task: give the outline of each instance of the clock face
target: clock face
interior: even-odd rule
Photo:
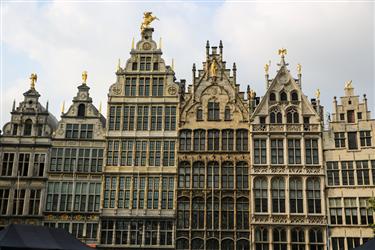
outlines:
[[[144,44],[143,42],[142,48],[145,50],[150,50],[151,48],[151,44],[147,42],[145,42]]]
[[[85,93],[81,93],[80,96],[81,98],[85,98],[86,96],[86,94]]]

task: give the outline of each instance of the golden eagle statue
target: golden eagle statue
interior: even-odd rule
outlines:
[[[151,22],[153,22],[156,18],[156,20],[160,20],[157,17],[152,15],[152,12],[144,12],[143,23],[142,21],[141,28],[141,32],[143,33],[145,29],[150,27]]]

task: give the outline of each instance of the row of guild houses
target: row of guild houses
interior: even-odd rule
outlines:
[[[323,108],[320,104],[319,93],[310,100],[302,91],[301,68],[299,64],[297,77],[292,76],[285,61],[286,49],[279,50],[280,61],[276,75],[272,79],[265,65],[266,92],[260,98],[249,86],[246,92],[242,91],[236,79],[236,64],[229,68],[224,60],[222,41],[217,48],[206,45],[206,57],[201,68],[193,65],[191,84],[186,86],[185,80],[176,81],[173,65],[168,67],[163,59],[161,47],[152,38],[154,30],[147,23],[142,26],[141,39],[131,47],[130,56],[124,67],[119,66],[116,72],[116,82],[109,87],[106,117],[93,105],[85,71],[71,106],[62,109],[59,121],[39,101],[40,95],[36,89],[36,74],[31,74],[31,88],[24,93],[24,100],[17,105],[13,104],[10,121],[4,125],[0,138],[0,227],[13,223],[27,223],[63,228],[84,242],[102,249],[225,249],[288,250],[349,250],[374,237],[370,226],[375,221],[368,201],[375,192],[375,120],[371,118],[365,94],[362,99],[355,94],[351,81],[345,85],[345,95],[339,100],[334,97],[332,114],[324,130]]]

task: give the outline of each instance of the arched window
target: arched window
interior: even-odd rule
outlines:
[[[225,107],[224,118],[226,121],[231,120],[231,111],[229,107],[230,106],[227,106]]]
[[[280,100],[283,101],[287,101],[287,94],[283,91],[281,91],[280,94]]]
[[[248,149],[248,130],[244,129],[240,129],[236,130],[236,150],[239,151],[247,151]]]
[[[236,217],[237,215],[236,221],[237,223],[236,228],[239,229],[249,229],[249,203],[247,198],[242,197],[237,199],[237,204]]]
[[[26,136],[30,136],[32,132],[32,121],[31,119],[27,119],[24,124],[24,135]]]
[[[215,197],[213,199],[212,195],[211,197],[207,197],[206,203],[207,211],[206,221],[206,225],[208,229],[218,229],[219,227],[219,199]]]
[[[307,181],[307,195],[308,209],[308,213],[313,213],[313,214],[317,213],[321,213],[321,197],[320,182],[318,178],[309,178]]]
[[[177,212],[178,221],[177,226],[180,230],[181,229],[189,228],[190,207],[190,203],[188,198],[184,197],[183,198],[179,198],[177,204],[178,207]]]
[[[291,231],[291,240],[292,250],[305,250],[305,234],[303,229],[299,228],[293,228]]]
[[[183,151],[190,151],[191,149],[191,130],[181,130],[179,138],[180,140],[180,150]]]
[[[298,101],[298,95],[296,91],[293,91],[291,94],[291,100],[294,101]]]
[[[203,198],[202,198],[198,197],[200,198],[195,198],[193,199],[192,208],[192,228],[195,229],[203,229],[204,227],[204,212],[205,206]]]
[[[86,117],[85,116],[85,104],[79,104],[78,107],[77,117],[82,118]]]
[[[207,165],[207,188],[213,188],[211,187],[218,188],[219,188],[219,163],[217,162],[209,162]]]
[[[203,111],[201,106],[200,105],[197,109],[196,114],[196,120],[198,121],[202,121],[203,119]]]
[[[254,180],[254,186],[255,212],[257,212],[266,213],[268,210],[268,206],[267,201],[268,197],[267,190],[268,184],[267,186],[267,181],[265,178],[261,178],[259,177]]]
[[[275,93],[270,93],[269,98],[270,101],[276,101],[276,97]]]
[[[193,165],[193,188],[204,188],[205,174],[205,168],[204,163],[199,161],[200,162],[194,162]]]
[[[210,101],[209,103],[208,101],[208,120],[211,121],[216,121],[220,120],[220,107],[219,103],[214,101]]]
[[[232,189],[234,186],[234,170],[233,163],[231,162],[224,162],[222,165],[222,188],[227,189]]]
[[[287,244],[286,233],[285,229],[280,228],[276,228],[274,229],[273,230],[273,242],[274,250],[287,250]]]
[[[282,122],[282,116],[281,111],[277,108],[275,108],[270,111],[270,123],[273,124],[281,124]]]
[[[181,188],[190,188],[190,166],[189,162],[181,162],[179,165],[179,167],[178,171],[179,177],[178,186]]]
[[[217,239],[213,238],[209,239],[208,238],[206,245],[206,249],[209,250],[215,250],[219,249],[219,241]]]
[[[178,239],[177,238],[176,245],[176,249],[183,250],[188,250],[189,248],[189,243],[188,239],[182,238]]]
[[[224,129],[226,130],[222,130],[222,150],[227,151],[233,151],[234,137],[234,131],[231,129]]]
[[[294,108],[290,108],[287,112],[287,123],[299,123],[299,115],[296,109],[293,107]]]
[[[219,138],[220,138],[219,134],[219,130],[215,129],[210,129],[212,130],[208,130],[208,150],[211,151],[215,150],[219,150]]]
[[[236,183],[237,189],[244,189],[244,190],[248,189],[248,177],[249,179],[248,172],[248,166],[246,162],[238,162],[236,165]]]
[[[221,249],[224,250],[233,250],[234,248],[234,243],[232,239],[224,239],[221,244]]]
[[[222,199],[222,204],[221,228],[224,229],[233,229],[234,227],[234,203],[232,198],[228,197]]]
[[[290,212],[293,213],[303,213],[303,193],[302,182],[300,178],[292,178],[289,180],[290,206]]]
[[[194,238],[191,243],[192,245],[192,249],[198,250],[202,249],[203,250],[204,248],[204,240],[199,238]]]
[[[198,130],[194,130],[194,150],[197,151],[204,151],[205,149],[206,131],[202,129],[196,129]]]
[[[281,178],[273,178],[271,183],[272,201],[272,212],[277,213],[284,213],[285,211],[285,186],[284,179],[280,177]]]
[[[255,249],[258,250],[268,250],[268,246],[269,242],[268,238],[268,232],[267,228],[257,227],[255,230]]]
[[[309,240],[310,250],[323,250],[324,245],[323,240],[323,234],[321,230],[319,229],[310,229],[309,232]]]
[[[242,239],[238,240],[237,241],[236,246],[236,250],[246,250],[250,249],[250,245],[248,240]]]

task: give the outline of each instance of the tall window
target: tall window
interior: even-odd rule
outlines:
[[[266,164],[267,162],[267,154],[266,139],[254,139],[254,164]]]
[[[290,212],[293,213],[303,213],[303,193],[302,182],[300,178],[291,178],[289,182],[290,196],[289,194],[290,202]]]
[[[272,212],[275,213],[284,213],[285,211],[285,183],[283,178],[273,178],[272,181],[271,185],[272,191],[271,189],[272,195]]]
[[[26,153],[21,153],[19,154],[18,165],[18,171],[17,176],[28,176],[29,164],[30,158],[30,154]]]
[[[1,176],[10,176],[12,175],[14,159],[14,153],[3,153],[2,168],[1,172]]]
[[[283,164],[284,162],[283,142],[283,139],[271,139],[271,164]]]
[[[24,124],[24,136],[31,136],[32,130],[32,121],[31,119],[27,119]]]
[[[206,131],[202,129],[196,129],[198,130],[194,130],[194,151],[204,151],[205,149]]]
[[[273,124],[281,124],[282,122],[282,115],[281,111],[277,108],[275,108],[270,111],[270,123]]]
[[[208,120],[211,121],[216,121],[220,120],[220,107],[218,102],[212,101],[210,102],[208,102]]]
[[[177,227],[180,229],[189,228],[190,207],[190,203],[188,199],[189,198],[183,197],[185,198],[180,198],[177,203],[178,208],[177,211],[177,219],[178,217],[177,223]]]
[[[85,104],[82,104],[82,103],[78,105],[78,109],[77,116],[79,118],[84,118],[85,116],[85,108],[86,110]]]
[[[369,185],[369,174],[368,161],[366,160],[364,161],[356,161],[357,179],[357,185]]]
[[[169,131],[173,131],[176,130],[176,107],[174,106],[166,106],[165,109],[165,130]]]
[[[138,106],[137,109],[137,130],[148,130],[149,128],[149,106]]]
[[[147,145],[147,141],[136,141],[135,144],[135,154],[134,165],[137,166],[145,166],[146,164],[146,159]]]
[[[209,162],[207,165],[207,188],[219,188],[219,181],[220,183],[219,176],[219,163],[217,162]]]
[[[208,150],[211,151],[215,150],[219,150],[220,146],[219,141],[219,130],[213,129],[212,130],[208,130]]]
[[[161,131],[162,129],[162,106],[152,106],[151,109],[151,130],[156,131],[154,130]]]
[[[232,189],[234,186],[234,168],[232,163],[230,162],[224,162],[222,165],[222,188],[227,189]]]
[[[255,230],[255,249],[258,250],[268,250],[269,242],[268,232],[267,228],[257,227]]]
[[[345,241],[345,237],[331,237],[332,241],[332,249],[335,250],[340,250],[345,249],[344,243]]]
[[[207,209],[207,220],[207,228],[210,229],[218,229],[219,227],[219,199],[216,197],[214,197],[210,196],[212,197],[207,197],[206,203]]]
[[[200,162],[194,162],[193,165],[193,188],[204,188],[205,172],[205,168],[204,163],[199,161]]]
[[[310,229],[309,232],[309,238],[310,246],[310,250],[322,250],[324,249],[323,234],[321,230],[319,229]]]
[[[9,198],[9,189],[0,189],[0,213],[1,215],[5,215],[7,214],[7,210]]]
[[[164,79],[162,78],[153,78],[152,85],[152,96],[163,96],[164,86]]]
[[[306,164],[319,164],[319,157],[318,144],[318,140],[316,139],[305,139],[305,150],[306,160]]]
[[[163,148],[163,166],[175,166],[175,141],[164,141]]]
[[[248,131],[245,129],[240,129],[236,130],[236,150],[239,151],[247,151],[248,149]]]
[[[348,110],[347,113],[347,117],[348,123],[354,123],[355,121],[355,115],[354,110]]]
[[[342,174],[342,185],[354,185],[354,173],[353,162],[351,161],[343,161],[341,162]]]
[[[121,152],[121,165],[124,166],[132,166],[133,164],[133,151],[134,141],[132,140],[124,140],[120,143],[122,143]],[[150,159],[149,166],[155,166],[152,164],[157,164],[157,162],[160,166],[160,141],[156,142],[154,141],[150,141]],[[159,154],[155,153],[154,150],[158,150],[158,145],[159,147]],[[151,157],[152,155],[153,157],[152,159]]]
[[[290,109],[287,112],[287,123],[299,123],[299,115],[296,109],[294,107]]]
[[[231,151],[233,150],[234,138],[234,131],[231,129],[224,129],[226,130],[222,130],[222,150],[227,151]]]
[[[147,204],[147,208],[150,209],[158,209],[159,207],[159,177],[148,177],[148,185]],[[141,184],[140,186],[142,191],[142,178],[141,180]],[[135,186],[134,189],[136,188]],[[142,197],[142,192],[141,195]]]
[[[42,177],[44,175],[45,161],[46,155],[44,154],[36,154],[34,155],[33,170],[33,176]]]
[[[283,101],[287,101],[287,94],[283,91],[281,91],[280,94],[280,100]]]
[[[201,106],[199,106],[196,111],[196,120],[198,121],[202,121],[203,119],[203,111]]]
[[[104,220],[102,221],[101,230],[101,243],[104,244],[112,244],[113,238],[114,225],[114,221],[112,220]]]
[[[125,85],[125,96],[135,96],[136,94],[136,82],[137,78],[126,78]]]
[[[140,71],[150,71],[151,69],[151,57],[147,56],[148,57],[142,56],[140,58]]]
[[[192,228],[195,229],[203,229],[204,227],[204,216],[205,204],[203,199],[201,198],[194,198],[192,202],[192,210],[193,208],[192,215]]]
[[[368,203],[369,198],[359,198],[360,212],[360,217],[361,225],[369,225],[373,224],[374,221],[373,216],[373,212],[372,208],[369,207],[369,201]]]
[[[292,250],[305,250],[305,233],[303,229],[301,228],[293,228],[291,231],[291,240]]]
[[[345,133],[343,132],[336,132],[335,134],[334,132],[335,147],[338,148],[344,148],[345,146]]]
[[[267,188],[267,179],[257,177],[254,181],[254,190],[255,208],[255,212],[266,213],[268,210],[268,204],[267,197],[268,199]]]
[[[18,133],[18,124],[13,124],[12,136],[13,135],[17,135]]]
[[[149,96],[150,88],[150,78],[140,78],[139,81],[139,88],[138,92],[139,96]]]
[[[357,139],[357,132],[348,132],[348,143],[349,149],[356,149],[358,148]]]
[[[307,181],[307,195],[308,209],[308,213],[314,214],[321,213],[321,197],[320,182],[318,178],[309,178]]]
[[[109,115],[109,130],[120,130],[120,124],[121,110],[121,106],[110,106]]]
[[[273,249],[276,250],[287,250],[287,244],[286,233],[285,229],[279,228],[274,228],[273,231]]]
[[[339,172],[338,162],[336,162],[330,161],[326,163],[327,169],[327,182],[328,186],[339,185],[340,185],[340,181]]]
[[[342,211],[342,207],[341,198],[329,198],[329,205],[330,223],[333,225],[339,225],[343,224]]]
[[[224,229],[233,229],[234,225],[234,202],[232,198],[227,197],[222,199],[222,208],[221,215],[222,213],[221,224],[221,228]]]
[[[191,149],[191,130],[181,130],[180,135],[180,151],[190,151]]]
[[[354,249],[359,246],[360,246],[360,238],[358,237],[348,237],[346,238],[347,242],[348,249]]]
[[[345,221],[346,225],[355,225],[359,224],[358,221],[357,202],[356,198],[344,198],[345,214]]]
[[[291,94],[291,100],[294,101],[298,101],[298,95],[296,91],[293,91]]]
[[[371,143],[371,131],[360,131],[360,139],[361,147],[365,147],[373,145]]]
[[[301,164],[301,150],[300,139],[288,139],[288,163],[291,164]]]
[[[241,189],[245,190],[248,189],[248,164],[247,166],[246,162],[238,162],[236,165],[236,183],[237,189]]]
[[[270,93],[269,100],[272,101],[276,101],[276,97],[275,93]]]
[[[15,191],[14,189],[13,206],[13,211],[12,215],[23,215],[24,206],[25,196],[26,190],[24,189],[16,189]]]
[[[247,198],[242,197],[237,199],[237,205],[236,214],[237,216],[236,221],[237,223],[236,228],[239,229],[249,229],[249,203]]]
[[[229,107],[230,106],[226,106],[225,108],[224,115],[224,120],[228,121],[231,120],[231,111]]]
[[[162,141],[150,141],[149,152],[149,166],[160,166],[161,152],[161,147]],[[122,165],[124,165],[123,163]]]

